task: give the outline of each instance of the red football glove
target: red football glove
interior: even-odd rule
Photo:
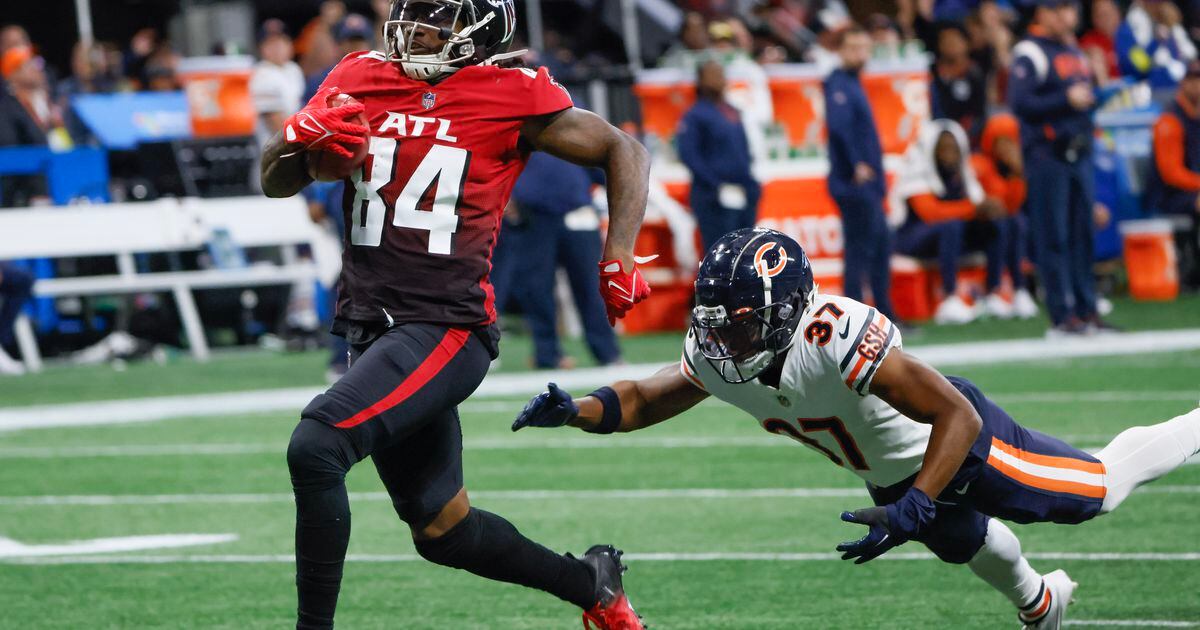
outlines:
[[[365,138],[369,131],[366,127],[346,120],[356,116],[364,111],[364,105],[360,102],[354,102],[334,107],[326,106],[328,99],[340,91],[335,87],[327,87],[317,92],[308,106],[288,118],[284,123],[283,129],[285,141],[290,144],[301,143],[307,149],[324,149],[348,159],[354,158],[354,153],[342,145],[359,145],[365,142]]]
[[[631,271],[626,272],[620,260],[600,261],[600,290],[606,305],[610,325],[615,324],[617,318],[623,318],[635,304],[647,298],[651,291],[647,283],[636,265],[654,260],[658,255],[644,257],[635,257],[635,265]]]

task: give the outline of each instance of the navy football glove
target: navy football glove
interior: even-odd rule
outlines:
[[[843,552],[842,560],[854,559],[857,565],[872,560],[915,537],[934,521],[936,508],[932,500],[918,488],[909,488],[905,495],[898,501],[892,504],[843,512],[840,518],[846,522],[866,525],[870,528],[867,535],[855,541],[844,542],[836,547],[837,551]]]
[[[547,428],[554,428],[563,426],[576,418],[579,413],[579,409],[569,394],[561,389],[554,383],[549,383],[547,392],[538,395],[529,402],[518,416],[512,425],[512,431],[516,431],[527,426]]]

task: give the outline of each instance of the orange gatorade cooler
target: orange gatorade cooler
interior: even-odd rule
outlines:
[[[1173,239],[1171,221],[1164,219],[1123,221],[1119,226],[1123,238],[1125,263],[1129,279],[1130,293],[1136,300],[1173,300],[1178,296],[1179,284],[1175,247]]]

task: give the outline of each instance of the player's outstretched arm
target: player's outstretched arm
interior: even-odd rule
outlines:
[[[691,383],[681,375],[677,366],[668,366],[650,377],[637,381],[619,381],[579,399],[575,399],[551,382],[547,391],[533,398],[512,424],[513,432],[528,426],[539,427],[560,427],[568,424],[595,433],[630,432],[648,427],[678,415],[707,398],[709,394]]]
[[[936,517],[936,507],[933,501],[945,489],[961,466],[982,427],[982,422],[974,408],[958,390],[938,372],[916,358],[906,354],[899,348],[893,348],[884,359],[870,386],[870,393],[877,396],[911,419],[933,426],[921,469],[912,486],[900,500],[889,505],[866,508],[841,514],[843,521],[869,526],[869,533],[859,540],[842,543],[837,548],[846,560],[853,559],[858,564],[868,561],[920,534]]]
[[[982,427],[982,421],[973,406],[942,374],[918,359],[905,353],[899,348],[893,348],[884,359],[869,388],[871,394],[879,397],[910,419],[932,425],[932,431],[922,467],[913,485],[930,497],[936,497],[945,489],[961,466]]]

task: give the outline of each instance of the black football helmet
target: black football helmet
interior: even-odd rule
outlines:
[[[744,383],[758,377],[781,354],[789,348],[804,311],[812,300],[816,290],[811,265],[804,251],[796,241],[779,231],[763,228],[744,228],[726,234],[717,241],[702,261],[695,285],[696,299],[692,320],[692,332],[707,362],[727,383]]]
[[[419,80],[429,80],[468,65],[492,63],[516,55],[507,52],[514,36],[516,25],[516,12],[514,0],[392,0],[389,20],[384,23],[383,30],[389,60],[400,63],[408,77]],[[413,53],[414,32],[422,28],[442,42],[440,50],[432,52]]]

